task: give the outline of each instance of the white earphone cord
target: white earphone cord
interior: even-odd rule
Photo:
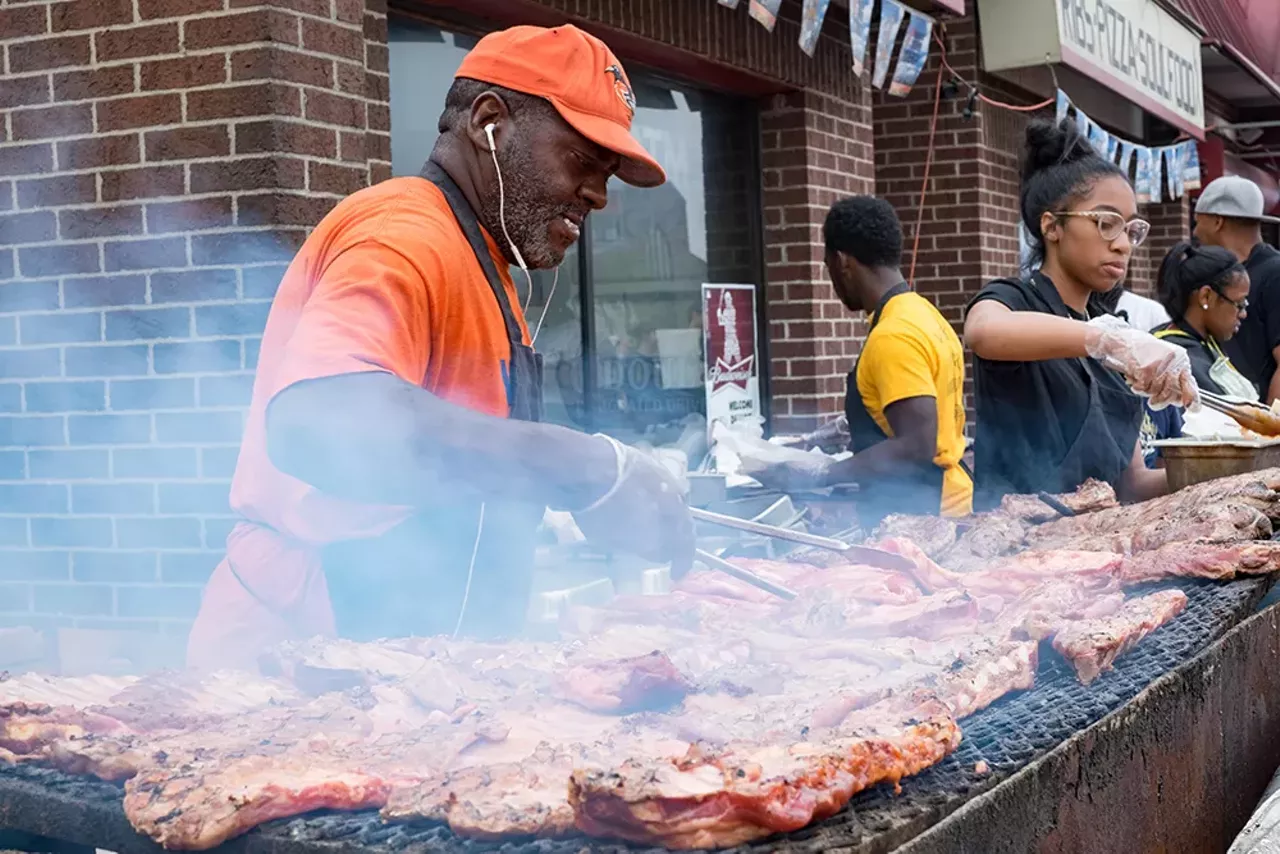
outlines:
[[[464,589],[464,594],[455,628],[452,635],[455,639],[459,636],[468,605],[470,591],[472,584],[474,568],[483,530],[485,510],[485,503],[480,503],[479,516],[476,535],[469,563],[467,577]]]
[[[505,222],[505,188],[500,166],[496,154],[496,145],[494,137],[494,124],[488,124],[485,129],[489,144],[489,148],[495,169],[499,186],[500,198],[499,216],[502,230],[514,257],[526,277],[528,289],[526,299],[521,311],[527,312],[534,290],[531,275],[521,254],[510,235]],[[560,268],[557,267],[550,292],[536,328],[531,337],[531,344],[535,343],[549,311],[557,287]]]

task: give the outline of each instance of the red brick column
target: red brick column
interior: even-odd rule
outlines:
[[[340,197],[389,173],[385,7],[360,0],[74,0],[12,4],[0,9],[0,40],[9,72],[0,82],[5,135],[0,139],[0,594],[0,623],[184,629],[231,526],[226,498],[264,319],[281,272],[307,231]]]
[[[828,208],[841,196],[872,192],[869,110],[864,98],[854,102],[803,92],[777,98],[763,116],[764,202],[768,308],[774,427],[779,432],[810,429],[823,417],[843,410],[845,380],[864,334],[862,326],[835,298],[824,262],[822,227]]]

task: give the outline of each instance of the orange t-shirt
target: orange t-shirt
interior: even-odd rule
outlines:
[[[480,265],[441,191],[426,179],[407,177],[389,180],[348,197],[327,215],[306,241],[285,274],[268,316],[244,441],[231,488],[231,508],[251,522],[263,523],[288,538],[314,545],[382,533],[407,517],[410,509],[356,504],[336,499],[277,470],[267,458],[265,438],[265,407],[284,388],[303,380],[356,372],[387,371],[446,400],[485,414],[505,417],[508,413],[504,366],[510,362],[510,347],[502,312]],[[484,235],[526,343],[530,339],[507,264],[491,236]]]

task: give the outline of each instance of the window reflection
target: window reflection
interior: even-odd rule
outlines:
[[[703,283],[757,283],[759,276],[752,236],[759,209],[754,192],[756,127],[751,105],[632,71],[631,79],[638,103],[632,131],[665,168],[669,182],[657,189],[639,189],[611,180],[608,207],[587,217],[583,241],[566,255],[552,294],[553,271],[534,271],[532,294],[521,271],[512,269],[531,330],[543,321],[536,345],[545,363],[546,419],[582,429],[605,430],[632,442],[661,425],[674,425],[692,413],[705,414],[702,350],[701,287]],[[417,175],[438,138],[437,122],[455,71],[476,38],[394,15],[389,22],[393,174]],[[590,271],[590,323],[583,324],[583,270]],[[583,352],[593,353],[594,387],[588,387]],[[584,346],[584,326],[595,328],[592,341]]]
[[[598,390],[593,414],[599,427],[617,433],[638,433],[694,413],[705,414],[701,324],[701,286],[704,282],[755,283],[751,247],[752,124],[749,112],[733,101],[632,74],[638,105],[632,132],[661,163],[669,176],[666,184],[656,189],[637,189],[612,180],[608,207],[592,215],[591,241]]]

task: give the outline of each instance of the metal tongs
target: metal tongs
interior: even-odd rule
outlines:
[[[849,544],[840,540],[752,521],[695,508],[690,508],[690,514],[696,520],[737,530],[841,553],[855,562],[884,569],[908,572],[915,570],[915,565],[909,559],[889,551],[866,546]]]
[[[1252,401],[1236,401],[1202,390],[1200,392],[1201,399],[1205,406],[1228,416],[1247,429],[1260,434],[1270,436],[1280,436],[1280,417],[1263,404]]]
[[[777,584],[702,549],[695,550],[696,558],[710,568],[720,571],[760,589],[786,600],[794,600],[798,594],[794,591],[784,586]]]

